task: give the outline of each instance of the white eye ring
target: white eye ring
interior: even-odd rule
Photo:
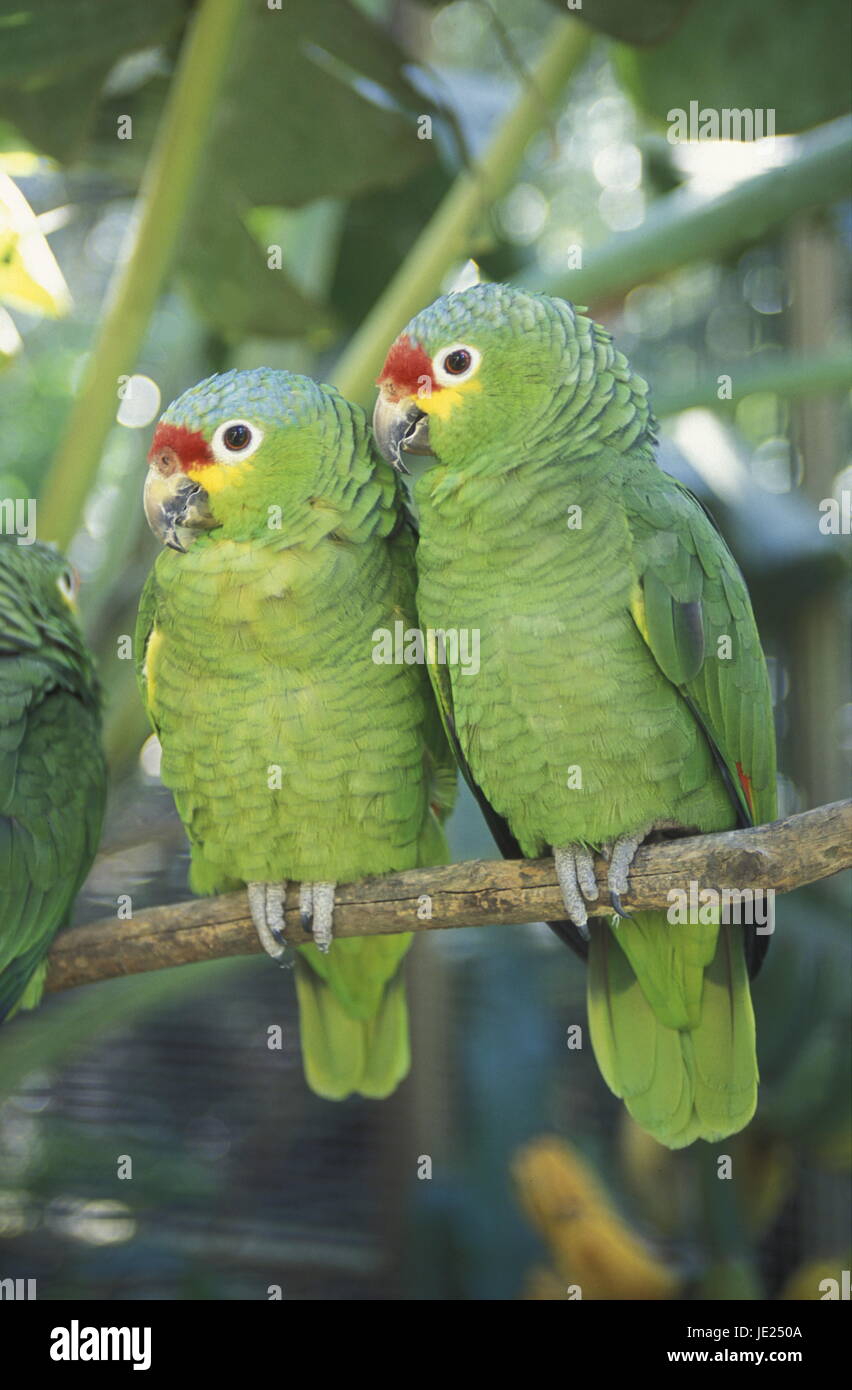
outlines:
[[[478,369],[481,362],[481,353],[475,348],[468,344],[462,343],[455,343],[439,351],[435,356],[432,364],[435,381],[442,386],[451,387],[471,378]],[[446,370],[443,364],[450,355],[457,352],[463,352],[469,355],[470,360],[469,365],[460,372],[453,372]]]
[[[242,418],[234,418],[226,421],[216,429],[211,442],[211,450],[217,462],[228,465],[237,462],[242,462],[256,452],[264,438],[263,431],[256,425]],[[225,443],[225,434],[236,427],[241,427],[249,432],[248,442],[241,448],[235,448]]]
[[[79,589],[79,581],[74,571],[70,570],[66,570],[57,579],[57,588],[61,596],[67,603],[72,604],[76,599]]]

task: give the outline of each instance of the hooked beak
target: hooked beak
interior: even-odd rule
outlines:
[[[429,438],[429,418],[419,407],[416,398],[410,396],[397,400],[380,390],[373,413],[373,428],[378,446],[385,459],[399,472],[409,474],[410,470],[401,457],[402,452],[427,455],[432,453]]]
[[[144,507],[149,526],[160,541],[183,554],[200,532],[212,529],[218,525],[210,512],[208,494],[201,486],[183,473],[177,454],[170,448],[164,448],[152,453],[144,489]]]

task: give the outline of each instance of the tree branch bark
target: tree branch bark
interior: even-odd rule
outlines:
[[[672,889],[759,889],[786,892],[852,867],[852,799],[823,806],[764,826],[649,844],[638,851],[623,904],[627,912],[670,907]],[[552,859],[536,861],[473,861],[399,873],[338,886],[335,899],[335,934],[338,938],[492,925],[518,924],[565,917]],[[51,949],[46,989],[56,991],[111,978],[214,959],[259,953],[261,948],[250,917],[244,891],[145,910],[126,922],[108,918],[61,933]],[[286,914],[286,937],[295,946],[312,940],[301,930],[296,892],[290,892]],[[595,867],[602,896],[606,891],[606,862],[598,857]],[[598,915],[607,915],[603,896]]]

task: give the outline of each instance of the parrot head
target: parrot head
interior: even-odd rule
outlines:
[[[271,525],[286,529],[308,519],[358,450],[367,441],[364,418],[333,389],[287,371],[258,369],[230,372],[204,380],[178,397],[162,415],[153,437],[144,492],[145,513],[152,530],[165,545],[182,552],[205,533],[217,530],[234,539],[269,537]]]
[[[78,572],[53,545],[40,542],[23,545],[16,543],[15,538],[0,532],[0,574],[3,584],[12,592],[26,593],[28,605],[50,619],[67,622],[69,611],[76,614],[77,600],[80,582]]]
[[[22,545],[9,536],[0,533],[0,655],[39,648],[42,653],[51,650],[94,683],[94,673],[77,619],[78,574],[64,556],[51,545],[38,542]]]
[[[565,301],[503,284],[487,283],[441,297],[414,318],[391,346],[377,382],[379,393],[373,419],[376,442],[387,460],[405,472],[404,453],[428,454],[445,466],[501,470],[532,454],[536,444],[560,437],[591,396],[590,382],[607,368],[618,382],[632,382],[624,396],[641,395],[647,388],[612,347],[607,333]],[[595,416],[582,422],[588,434],[595,426]]]

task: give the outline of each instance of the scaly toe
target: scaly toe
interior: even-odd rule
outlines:
[[[575,858],[577,881],[585,899],[589,902],[595,902],[599,900],[599,892],[594,867],[594,854],[584,846],[578,846],[575,850]]]
[[[284,934],[285,919],[284,914],[286,883],[272,883],[252,882],[247,885],[247,893],[252,920],[263,948],[272,959],[279,961],[284,956],[287,944]]]
[[[324,954],[328,952],[333,939],[333,922],[335,883],[331,882],[302,883],[300,891],[300,910],[303,927],[312,933],[314,943]]]
[[[630,918],[622,908],[621,897],[629,891],[629,875],[636,852],[653,827],[649,826],[633,834],[620,836],[607,846],[609,899],[614,911],[621,917]]]
[[[567,915],[585,940],[589,940],[588,925],[588,914],[579,882],[575,846],[555,847],[553,853],[557,877]]]

